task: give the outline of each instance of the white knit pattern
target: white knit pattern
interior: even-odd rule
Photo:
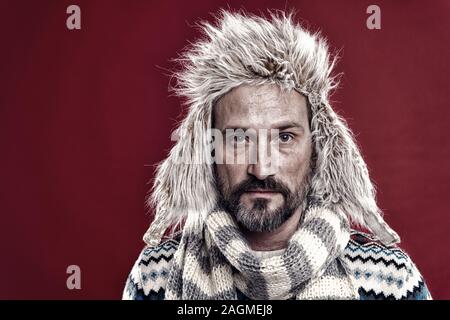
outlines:
[[[349,239],[349,227],[345,217],[322,208],[311,208],[305,214],[305,218],[297,232],[292,236],[287,248],[278,254],[268,255],[254,254],[247,241],[241,234],[237,225],[231,215],[223,211],[213,211],[207,219],[206,227],[200,235],[185,233],[182,238],[179,248],[175,254],[166,289],[165,299],[236,299],[236,289],[253,299],[287,299],[301,296],[301,297],[353,299],[357,297],[357,293],[346,274],[344,269],[339,267],[338,258]],[[334,288],[331,293],[323,283],[333,284]]]
[[[338,259],[337,268],[345,268],[345,273],[349,281],[344,282],[336,281],[333,274],[324,274],[313,282],[306,282],[296,298],[299,299],[341,299],[335,292],[340,292],[341,287],[359,290],[360,299],[432,299],[431,295],[419,271],[408,255],[398,247],[389,247],[382,245],[379,241],[359,232],[355,232],[352,237],[357,236],[364,240],[350,240],[346,247]],[[180,243],[170,239],[153,248],[146,247],[137,260],[127,279],[123,294],[123,299],[163,299],[167,284],[168,276],[167,270],[171,268],[174,261],[173,257]],[[217,278],[221,282],[218,286],[224,287],[224,283],[233,282],[233,277],[227,264],[214,267]],[[257,252],[257,256],[269,257],[278,255],[286,250],[282,250],[275,252]],[[205,281],[207,274],[200,275],[200,281]],[[277,289],[269,286],[268,290],[272,292]],[[342,273],[333,271],[332,273]]]
[[[316,201],[332,211],[347,215],[350,221],[368,228],[386,244],[399,242],[399,237],[384,221],[375,200],[375,190],[371,182],[368,170],[352,134],[345,121],[334,112],[328,100],[329,93],[336,85],[336,78],[331,74],[336,60],[329,55],[326,40],[318,34],[311,33],[293,20],[293,16],[280,13],[274,14],[267,18],[222,11],[215,24],[206,23],[202,25],[204,37],[192,45],[181,57],[181,71],[173,76],[177,79],[176,92],[185,99],[189,107],[189,112],[176,131],[178,139],[167,158],[158,166],[153,191],[149,200],[156,213],[154,221],[144,236],[144,241],[151,246],[157,245],[167,228],[184,224],[185,229],[197,232],[203,228],[207,216],[217,205],[217,191],[211,162],[210,137],[208,133],[212,125],[212,111],[216,101],[234,88],[244,84],[249,85],[274,84],[285,90],[296,90],[307,98],[312,117],[310,126],[313,146],[317,157],[314,174],[311,181],[311,192]]]

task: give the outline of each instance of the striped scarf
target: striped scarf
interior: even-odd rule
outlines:
[[[346,218],[323,208],[311,208],[305,213],[305,217],[300,227],[293,235],[289,241],[287,248],[274,254],[269,252],[258,253],[250,248],[248,241],[244,238],[232,216],[224,211],[215,211],[209,214],[205,227],[200,234],[184,232],[170,270],[164,299],[203,300],[236,300],[238,290],[251,299],[259,300],[282,299],[356,299],[358,295],[345,271],[345,267],[339,257],[349,241],[349,225]]]

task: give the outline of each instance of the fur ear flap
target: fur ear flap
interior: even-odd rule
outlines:
[[[389,227],[382,217],[375,200],[375,190],[369,176],[368,170],[352,135],[344,120],[336,114],[326,100],[310,95],[309,100],[312,110],[311,128],[315,150],[317,157],[314,175],[312,179],[311,192],[323,206],[345,214],[351,222],[367,228],[385,244],[391,244],[401,242],[398,234]]]
[[[181,124],[173,136],[176,143],[171,150],[169,156],[157,168],[153,190],[147,202],[155,211],[154,220],[142,239],[148,244],[152,246],[159,243],[166,230],[170,227],[174,230],[183,222],[187,228],[194,228],[201,227],[208,212],[214,207],[217,198],[215,189],[214,178],[209,158],[211,153],[209,149],[210,143],[208,133],[211,120],[210,108],[198,106],[193,106],[187,117]]]
[[[312,113],[311,128],[317,159],[315,166],[315,174],[312,179],[311,194],[328,208],[347,215],[350,221],[368,228],[385,244],[399,242],[399,237],[385,222],[375,201],[375,190],[370,180],[367,168],[351,133],[344,121],[335,114],[328,102],[329,92],[337,83],[331,73],[336,59],[330,59],[326,40],[318,34],[313,34],[293,22],[291,15],[272,15],[271,19],[224,11],[215,26],[206,23],[203,28],[206,37],[193,45],[180,59],[184,70],[176,75],[178,82],[176,93],[185,98],[190,110],[177,131],[179,137],[166,160],[159,165],[156,173],[154,186],[148,202],[155,209],[155,219],[143,239],[150,245],[158,244],[167,229],[184,224],[185,229],[201,227],[208,212],[215,207],[217,197],[212,166],[206,158],[210,156],[208,130],[211,126],[211,113],[214,102],[233,88],[243,84],[256,85],[266,83],[278,84],[283,88],[294,88],[309,98]]]

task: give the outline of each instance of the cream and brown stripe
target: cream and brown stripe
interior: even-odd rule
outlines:
[[[299,228],[290,240],[287,248],[278,254],[267,256],[258,254],[251,249],[247,241],[242,235],[234,219],[224,211],[214,211],[207,217],[206,226],[201,234],[184,233],[171,268],[165,294],[165,299],[237,299],[236,288],[251,299],[357,299],[358,295],[339,258],[349,240],[349,225],[345,217],[323,208],[311,208],[305,214],[305,218]]]

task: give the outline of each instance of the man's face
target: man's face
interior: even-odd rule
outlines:
[[[231,159],[244,155],[245,161],[224,161],[215,165],[215,171],[221,206],[235,216],[239,224],[250,231],[273,231],[286,221],[303,204],[308,190],[311,173],[311,136],[309,125],[306,98],[294,90],[284,92],[276,85],[267,84],[260,86],[244,85],[234,89],[219,100],[214,109],[214,127],[223,132],[223,148],[216,149],[216,159],[231,155]],[[251,133],[244,136],[242,132]],[[230,134],[234,129],[235,135]]]

